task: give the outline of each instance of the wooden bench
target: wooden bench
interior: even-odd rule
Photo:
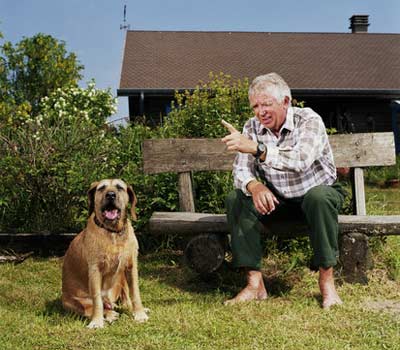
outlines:
[[[219,139],[153,139],[144,141],[143,146],[144,170],[145,174],[154,174],[168,172],[178,173],[178,184],[180,212],[154,212],[149,222],[149,231],[153,234],[173,234],[188,235],[190,239],[185,250],[185,255],[189,266],[201,273],[211,273],[221,265],[225,257],[228,228],[225,214],[195,213],[195,200],[193,196],[192,171],[231,171],[235,155],[226,151],[225,146]],[[400,235],[400,215],[384,216],[366,215],[363,167],[371,166],[388,166],[396,163],[393,132],[383,133],[339,134],[329,136],[334,155],[336,167],[351,167],[351,175],[353,202],[353,215],[339,215],[340,235],[340,264],[343,277],[350,282],[367,283],[366,271],[368,264],[368,236]],[[295,222],[288,220],[284,222],[269,222],[264,233],[290,237],[307,235],[308,230],[305,222]]]

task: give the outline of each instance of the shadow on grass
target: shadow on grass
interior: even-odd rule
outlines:
[[[205,295],[219,293],[231,296],[235,295],[244,287],[246,280],[244,272],[233,268],[229,262],[224,261],[221,267],[214,273],[205,275],[201,275],[191,270],[185,263],[183,255],[181,251],[164,251],[154,254],[149,254],[141,258],[141,261],[145,262],[140,268],[140,277],[146,279],[153,279],[171,286],[191,293],[195,293]],[[270,296],[281,296],[289,293],[295,283],[301,276],[296,272],[289,274],[285,274],[281,271],[272,271],[267,268],[263,271],[265,285]]]
[[[62,303],[60,297],[52,300],[48,300],[45,305],[45,308],[40,313],[41,316],[48,317],[50,323],[54,325],[58,325],[62,323],[79,321],[80,322],[85,322],[86,318],[75,313],[67,311],[63,308]]]
[[[43,312],[44,315],[52,316],[55,315],[66,315],[68,314],[63,308],[60,297],[53,300],[48,300],[45,305],[45,309]]]

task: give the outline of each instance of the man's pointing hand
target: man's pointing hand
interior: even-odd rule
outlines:
[[[223,138],[222,137],[222,141],[226,144],[228,151],[238,151],[244,153],[249,153],[254,155],[257,150],[257,143],[254,141],[249,139],[244,135],[243,135],[233,126],[229,123],[224,120],[221,120],[222,125],[231,133]]]

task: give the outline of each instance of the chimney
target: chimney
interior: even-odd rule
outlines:
[[[368,31],[368,25],[369,27],[368,19],[369,15],[353,15],[350,19],[350,25],[349,29],[353,30],[352,31],[352,33],[367,33]]]

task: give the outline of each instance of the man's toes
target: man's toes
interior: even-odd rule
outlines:
[[[333,299],[323,300],[322,307],[325,310],[329,310],[331,306],[332,307],[337,305],[341,305],[343,304],[342,300],[338,297]]]

